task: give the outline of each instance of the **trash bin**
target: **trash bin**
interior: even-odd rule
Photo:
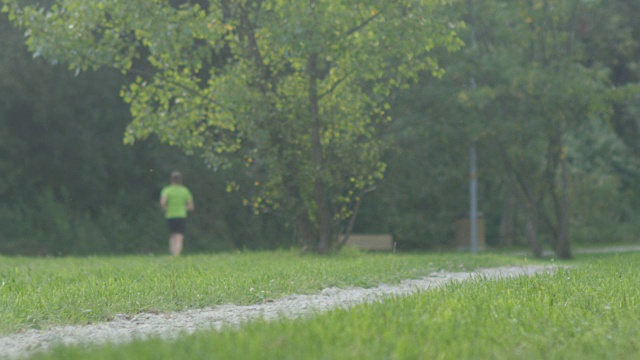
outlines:
[[[470,225],[470,218],[467,216],[457,218],[455,222],[455,245],[458,250],[467,251],[471,250],[471,240],[470,236],[471,232]],[[482,250],[486,248],[485,235],[485,225],[483,216],[480,214],[477,218],[477,244],[478,250]]]

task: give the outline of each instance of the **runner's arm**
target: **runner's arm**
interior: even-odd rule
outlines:
[[[162,195],[160,199],[160,205],[163,210],[166,210],[167,203],[167,199],[166,195]]]

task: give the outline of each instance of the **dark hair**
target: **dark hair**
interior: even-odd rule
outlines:
[[[172,171],[170,177],[170,181],[173,183],[181,184],[183,180],[183,177],[181,173],[177,171]]]

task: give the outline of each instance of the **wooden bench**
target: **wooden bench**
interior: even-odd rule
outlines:
[[[356,247],[361,250],[389,251],[394,250],[395,246],[392,235],[390,234],[351,234],[345,245],[345,246],[350,247]]]

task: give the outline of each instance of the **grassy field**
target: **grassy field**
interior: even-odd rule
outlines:
[[[48,359],[238,359],[349,359],[360,358],[383,359],[635,359],[640,351],[640,253],[602,255],[580,255],[570,269],[561,269],[554,274],[498,280],[478,280],[456,283],[416,295],[392,299],[376,304],[360,305],[348,310],[335,310],[306,319],[284,320],[268,323],[256,321],[241,329],[218,332],[201,332],[172,342],[152,340],[121,346],[106,346],[86,348],[64,348],[36,357]],[[123,282],[134,284],[136,276],[126,274],[142,272],[152,278],[182,271],[204,282],[225,277],[235,303],[247,303],[263,301],[254,294],[264,291],[274,297],[289,292],[312,292],[328,285],[343,286],[349,284],[366,286],[402,278],[420,276],[436,269],[456,270],[521,262],[509,256],[429,255],[346,254],[331,258],[300,257],[286,253],[217,255],[180,259],[135,259],[144,265],[157,264],[151,273],[123,266],[134,259],[60,259],[64,273],[77,273],[78,268],[93,274],[78,284],[93,283],[92,278],[107,279],[117,274]],[[190,307],[189,295],[180,301],[164,302],[164,306]],[[104,269],[104,263],[124,262],[111,269]],[[266,268],[266,275],[257,275],[255,269],[261,266]],[[42,264],[30,271],[38,274],[47,267]],[[0,295],[3,305],[7,292],[2,288]],[[202,272],[219,272],[217,275],[204,276]],[[231,286],[230,282],[241,282],[241,286]],[[15,266],[25,259],[9,259],[16,261]],[[186,286],[176,279],[176,286]],[[73,270],[67,262],[76,263]],[[159,284],[160,279],[147,284]],[[67,313],[79,311],[68,308]]]
[[[174,311],[231,303],[236,304],[254,304],[292,294],[310,294],[331,286],[343,287],[351,285],[366,287],[395,282],[408,278],[418,278],[437,270],[459,270],[524,263],[524,259],[492,255],[474,257],[468,254],[454,254],[445,256],[422,254],[366,254],[350,251],[331,257],[301,256],[295,251],[201,255],[176,258],[165,256],[99,257],[79,258],[26,258],[0,257],[0,334],[32,328],[41,329],[52,325],[93,323],[112,319],[116,314]]]

